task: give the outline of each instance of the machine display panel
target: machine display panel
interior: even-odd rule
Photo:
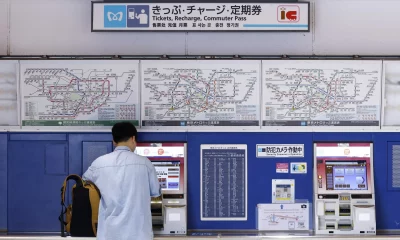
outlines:
[[[366,190],[368,189],[366,169],[366,160],[361,160],[359,161],[325,161],[326,169],[326,190]]]
[[[371,192],[371,180],[373,182],[371,168],[371,157],[372,145],[369,143],[317,143],[315,147],[316,168],[317,174],[316,173],[317,189],[318,193],[341,192]]]
[[[161,189],[166,190],[179,190],[180,186],[180,162],[178,161],[161,162],[157,161],[152,161],[152,162],[156,169],[159,183],[160,183]]]
[[[164,193],[184,193],[184,177],[185,153],[185,143],[156,143],[142,142],[137,144],[135,152],[139,155],[147,157],[151,161],[155,168],[157,173],[158,178],[161,188]]]

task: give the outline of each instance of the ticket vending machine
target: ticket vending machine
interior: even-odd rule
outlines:
[[[316,234],[341,234],[376,235],[375,203],[373,165],[373,143],[314,143],[314,198],[315,230]]]
[[[153,229],[155,235],[187,235],[187,167],[186,143],[151,142],[142,142],[137,144],[135,152],[139,155],[146,156],[152,163],[155,167],[162,192],[161,196],[157,198],[152,198],[151,206]]]

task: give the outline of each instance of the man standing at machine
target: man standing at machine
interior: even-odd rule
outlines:
[[[99,214],[97,236],[97,240],[146,240],[153,239],[152,218],[150,205],[152,197],[160,196],[161,192],[160,186],[157,177],[156,170],[148,158],[135,154],[137,135],[137,130],[131,123],[125,122],[115,123],[112,129],[113,142],[116,147],[114,152],[101,156],[95,160],[84,174],[82,179],[91,181],[98,187],[101,193],[101,200],[99,208]]]

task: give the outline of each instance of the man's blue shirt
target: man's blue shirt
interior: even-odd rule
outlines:
[[[116,147],[114,152],[102,156],[96,159],[84,174],[82,179],[92,181],[99,189],[101,193],[101,199],[99,209],[99,215],[97,237],[98,240],[143,240],[153,239],[151,212],[151,197],[160,196],[160,186],[157,177],[156,170],[152,164],[146,157],[140,156],[130,151],[129,147]]]

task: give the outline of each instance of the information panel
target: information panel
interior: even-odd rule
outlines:
[[[249,2],[237,3],[215,3],[211,2],[207,3],[192,2],[184,3],[142,3],[138,2],[124,3],[116,3],[92,2],[92,31],[309,31],[309,2],[283,3],[253,3]]]
[[[309,230],[310,217],[309,219],[311,209],[309,203],[293,203],[291,204],[257,204],[257,229],[263,231],[280,231],[303,230]]]
[[[383,126],[400,126],[400,110],[399,112],[400,106],[400,61],[384,61],[384,84],[384,96],[383,100],[384,104],[383,119]]]
[[[179,190],[181,186],[180,185],[180,178],[183,176],[180,176],[180,161],[164,161],[166,162],[153,161],[152,163],[154,166],[156,170],[159,183],[162,190]]]
[[[18,83],[17,78],[18,80],[18,61],[4,60],[6,61],[0,61],[0,117],[1,115],[0,122],[0,126],[19,126],[18,115],[18,99],[17,95]]]
[[[142,61],[141,65],[142,117],[142,126],[149,127],[165,126],[182,128],[211,126],[226,127],[238,126],[245,127],[255,127],[260,126],[260,61],[209,61],[205,60],[193,61],[175,61],[171,60],[163,61]]]
[[[381,61],[360,61],[318,60],[302,61],[263,61],[263,103],[262,108],[263,126],[374,126],[379,127],[380,123],[381,89]]]
[[[201,221],[224,220],[247,220],[247,145],[243,144],[227,145],[218,144],[214,145],[201,145]]]
[[[111,126],[118,121],[131,121],[134,125],[139,126],[139,119],[138,70],[139,61],[117,60],[70,61],[21,61],[21,71],[20,69],[22,100],[22,126],[66,126],[80,127]]]

